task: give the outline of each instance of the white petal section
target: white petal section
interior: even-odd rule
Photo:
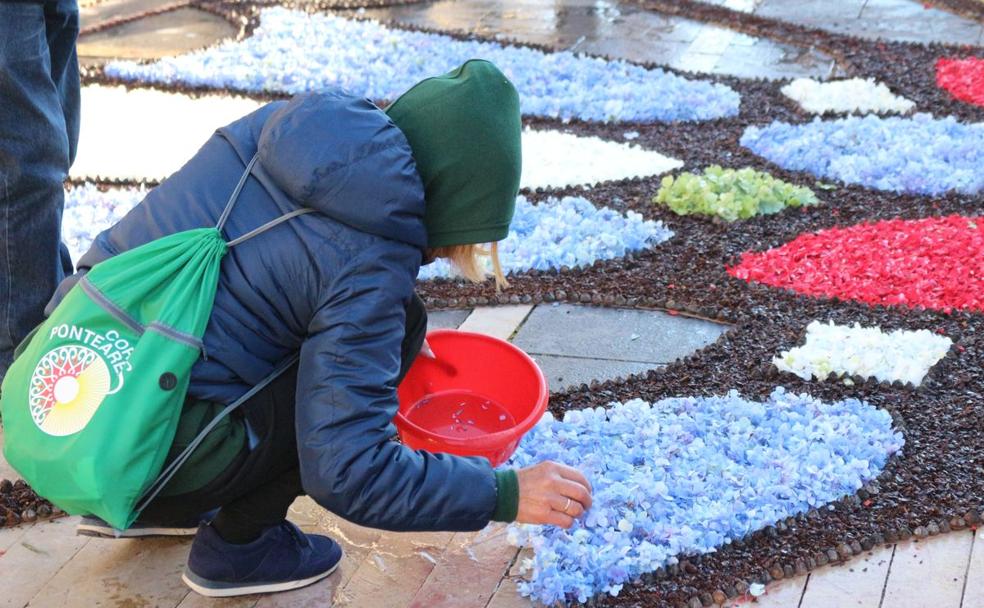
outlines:
[[[903,97],[895,95],[884,83],[879,83],[872,79],[864,79],[856,78],[826,82],[819,82],[813,79],[799,78],[782,87],[782,93],[800,104],[803,109],[814,114],[821,114],[825,112],[894,113],[906,113],[913,109],[915,103]]]
[[[127,90],[123,87],[90,86],[83,89],[82,129],[78,156],[71,172],[75,178],[136,179],[160,180],[172,174],[191,158],[215,130],[261,107],[263,103],[241,97],[210,95],[198,98],[153,90]],[[554,131],[526,130],[523,135],[523,187],[561,187],[660,174],[681,167],[683,162],[637,146]]]
[[[224,126],[255,110],[265,104],[247,98],[224,95],[209,95],[196,98],[185,95],[151,90],[127,90],[123,87],[88,86],[82,89],[81,131],[77,157],[70,174],[76,178],[135,179],[163,179],[179,169],[205,142],[217,128]]]
[[[521,186],[525,188],[550,187],[561,187],[575,185],[590,185],[600,182],[661,174],[683,166],[682,161],[633,145],[608,141],[595,137],[582,137],[557,131],[538,131],[529,129],[523,132],[523,173]]]
[[[918,387],[932,366],[946,355],[952,345],[952,340],[923,329],[915,331],[899,330],[886,333],[877,327],[865,328],[856,323],[852,327],[814,321],[808,326],[804,345],[783,352],[772,361],[779,370],[793,373],[804,379],[826,379],[829,374],[871,377],[884,382],[902,381]]]

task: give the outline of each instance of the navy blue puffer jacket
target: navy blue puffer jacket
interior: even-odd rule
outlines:
[[[415,452],[395,442],[396,385],[406,312],[426,243],[423,188],[405,137],[386,115],[368,101],[337,91],[327,91],[269,105],[217,131],[188,163],[154,190],[118,224],[100,234],[80,262],[80,273],[111,256],[171,233],[215,224],[248,161],[258,152],[258,162],[226,225],[225,234],[229,240],[301,206],[319,211],[291,220],[231,250],[222,263],[214,309],[204,337],[207,356],[194,366],[189,396],[228,404],[293,354],[300,351],[296,411],[297,441],[304,490],[323,507],[361,525],[393,530],[472,530],[487,525],[495,508],[496,490],[493,472],[486,460]],[[76,274],[61,286],[52,307],[80,276]]]

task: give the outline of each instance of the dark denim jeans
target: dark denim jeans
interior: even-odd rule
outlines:
[[[50,0],[42,2],[15,2],[0,0],[0,379],[9,367],[14,348],[42,319],[45,305],[64,276],[72,272],[72,263],[67,249],[61,241],[61,223],[64,201],[63,184],[75,155],[79,130],[80,86],[76,44],[79,28],[77,0]]]

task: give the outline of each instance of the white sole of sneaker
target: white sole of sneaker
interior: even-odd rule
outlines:
[[[185,584],[198,594],[209,597],[230,597],[253,594],[281,592],[301,588],[317,582],[331,575],[341,563],[341,558],[338,563],[329,570],[309,578],[280,583],[257,584],[244,587],[222,588],[207,587],[193,581],[188,575],[187,571],[182,574],[182,579]]]
[[[121,532],[109,527],[79,523],[76,528],[76,535],[111,539],[124,538],[135,538],[157,536],[194,536],[197,532],[197,528],[151,527],[134,529],[132,528]]]

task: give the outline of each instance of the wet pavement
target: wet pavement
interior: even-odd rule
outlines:
[[[878,38],[895,41],[930,43],[935,42],[978,45],[984,44],[984,24],[954,14],[931,6],[927,3],[902,0],[703,0],[710,3],[767,17],[834,32],[872,39]]]
[[[79,39],[78,52],[82,65],[90,65],[110,59],[150,59],[185,53],[207,46],[226,38],[235,36],[239,30],[221,17],[196,9],[187,7],[155,15],[146,16],[102,30],[98,29],[114,21],[126,19],[173,4],[172,0],[106,0],[95,5],[80,7],[80,16],[83,32]],[[86,29],[98,30],[87,34]]]
[[[822,52],[745,35],[732,30],[687,19],[644,11],[635,5],[604,0],[527,0],[506,2],[501,0],[442,0],[434,3],[366,10],[363,14],[383,21],[412,25],[438,30],[452,30],[549,46],[556,49],[610,56],[640,62],[653,62],[686,71],[764,78],[824,77],[837,73],[835,62]]]

